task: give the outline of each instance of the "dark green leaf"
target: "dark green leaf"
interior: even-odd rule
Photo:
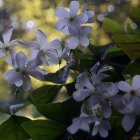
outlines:
[[[140,61],[136,61],[132,63],[127,66],[123,72],[124,75],[129,75],[133,76],[136,75],[140,75]]]
[[[0,125],[0,140],[26,140],[31,137],[26,133],[26,132],[20,125],[24,122],[28,121],[30,120],[24,117],[21,117],[13,115],[10,117],[10,118]]]
[[[93,55],[94,56],[95,56],[96,61],[99,61],[105,58],[110,49],[114,46],[114,43],[111,43],[107,44],[103,46],[95,46],[91,44],[88,46],[90,50]]]
[[[52,101],[57,94],[59,90],[59,87],[57,86],[53,86],[49,85],[51,86],[46,85],[46,86],[41,87],[37,89],[36,89],[29,94],[28,99],[31,103],[36,104],[46,104]]]
[[[65,126],[59,123],[47,120],[36,120],[34,121],[29,121],[22,124],[22,126],[28,133],[32,138],[34,140],[56,140],[58,136],[60,136],[65,130],[66,129]]]
[[[79,103],[73,100],[73,99],[69,99],[61,103],[55,103],[43,105],[37,105],[36,107],[39,112],[48,118],[55,121],[61,122],[67,124],[71,123],[71,121],[75,116],[79,115],[80,111],[80,109],[81,103]]]

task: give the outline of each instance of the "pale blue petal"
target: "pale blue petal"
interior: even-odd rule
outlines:
[[[52,41],[46,46],[45,50],[47,51],[50,50],[55,50],[60,48],[61,46],[60,41],[57,39],[56,39]]]
[[[4,49],[0,49],[0,58],[6,55],[6,50]]]
[[[27,91],[31,89],[31,81],[30,77],[26,75],[25,77],[24,75],[23,82],[23,88],[26,92]]]
[[[140,89],[140,75],[137,75],[133,77],[132,82],[132,88],[136,90],[139,89]]]
[[[69,23],[67,19],[61,19],[57,21],[55,25],[56,29],[61,30],[59,31],[63,30],[67,25],[68,27],[68,23]]]
[[[73,97],[75,100],[79,102],[83,100],[89,96],[92,92],[90,89],[81,89],[77,91],[76,91],[73,93]]]
[[[22,79],[17,82],[15,82],[15,84],[17,87],[21,87],[23,84],[23,80]]]
[[[80,123],[80,119],[79,118],[75,118],[74,117],[73,122],[67,129],[68,132],[72,134],[75,134],[79,129]]]
[[[5,46],[0,40],[0,49],[4,47]]]
[[[66,18],[70,17],[70,13],[65,9],[61,7],[57,7],[56,10],[56,15],[61,18]]]
[[[81,44],[83,47],[87,47],[89,45],[89,41],[88,37],[84,36],[80,35],[82,36],[79,36],[79,40]]]
[[[82,26],[80,29],[80,33],[81,35],[85,35],[89,34],[93,31],[92,27],[88,26]]]
[[[27,61],[27,58],[24,53],[23,55],[23,52],[18,52],[16,55],[16,61],[17,65],[20,69],[24,69],[25,67],[25,65]]]
[[[75,49],[78,45],[79,42],[77,37],[71,37],[71,38],[68,44],[68,48],[73,49]]]
[[[38,41],[39,42],[41,47],[44,49],[46,47],[47,43],[47,37],[41,30],[37,30],[36,32],[36,36]]]
[[[87,22],[88,20],[88,16],[85,14],[80,14],[76,16],[75,19],[77,23],[82,24]]]
[[[136,119],[135,116],[131,115],[125,115],[122,121],[122,125],[125,131],[127,132],[131,130],[134,124]]]
[[[118,88],[122,91],[126,92],[130,92],[132,90],[131,86],[127,83],[123,81],[120,81],[118,84]]]
[[[44,76],[41,72],[33,70],[33,71],[28,72],[28,74],[37,79],[43,81],[44,80]]]
[[[9,46],[9,44],[13,30],[13,27],[12,26],[8,28],[3,34],[3,38],[4,44],[7,44],[5,45]]]
[[[21,81],[21,76],[20,72],[16,72],[15,70],[10,70],[4,73],[4,77],[10,84],[14,84],[14,83],[19,81],[20,79]]]
[[[79,2],[77,1],[72,1],[70,4],[70,12],[71,16],[73,16],[77,15],[79,7]]]

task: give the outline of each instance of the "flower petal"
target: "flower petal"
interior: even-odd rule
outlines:
[[[4,49],[0,49],[0,58],[6,55],[6,50]]]
[[[81,44],[83,47],[87,47],[89,45],[89,41],[87,37],[86,36],[82,36],[82,34],[79,38],[79,40]]]
[[[122,125],[126,132],[130,131],[132,128],[135,122],[135,118],[136,120],[135,116],[131,115],[125,115],[122,121]]]
[[[122,91],[126,92],[130,92],[132,88],[131,87],[129,84],[123,81],[120,81],[118,84],[118,88]]]
[[[72,1],[70,4],[70,12],[71,16],[75,16],[78,12],[79,6],[79,2],[77,1]]]
[[[4,45],[0,40],[0,49],[4,47]]]
[[[73,49],[75,49],[78,45],[79,41],[78,43],[78,38],[76,37],[71,37],[71,38],[68,44],[68,48]]]
[[[99,135],[104,138],[106,138],[108,135],[108,130],[103,127],[100,127],[99,131]]]
[[[68,24],[68,20],[64,19],[61,19],[57,21],[55,25],[56,29],[60,30],[60,31],[64,29]]]
[[[80,119],[80,129],[87,132],[90,132],[89,124],[88,123],[88,118],[84,117],[78,119]]]
[[[4,78],[11,84],[15,84],[13,83],[17,82],[21,80],[21,76],[19,72],[17,72],[14,70],[10,70],[4,73]]]
[[[23,84],[23,80],[22,79],[17,82],[15,82],[15,84],[17,87],[21,87]]]
[[[41,30],[37,30],[36,32],[36,36],[38,41],[39,42],[41,47],[44,48],[46,47],[47,43],[47,37]]]
[[[75,118],[74,117],[73,122],[67,129],[68,132],[72,134],[75,134],[79,129],[80,123],[80,119],[79,118]]]
[[[83,100],[89,96],[92,92],[90,89],[81,89],[77,91],[76,91],[73,93],[73,97],[75,100],[79,102]]]
[[[8,28],[3,34],[3,40],[5,45],[9,46],[9,44],[13,30],[13,27],[12,26]]]
[[[60,41],[57,39],[54,40],[47,45],[45,49],[46,51],[51,50],[55,50],[61,47]]]
[[[70,17],[70,13],[65,9],[61,7],[57,7],[56,10],[56,15],[61,18],[66,18]]]
[[[23,82],[23,88],[26,92],[27,91],[31,89],[31,81],[30,77],[26,75],[25,77],[24,75]]]
[[[89,26],[82,26],[80,29],[80,33],[81,35],[85,35],[90,34],[93,30],[93,28]]]
[[[105,118],[109,118],[111,115],[112,114],[111,107],[108,102],[103,102],[102,106],[103,112]]]
[[[25,67],[26,61],[27,63],[27,57],[22,53],[24,52],[18,52],[16,55],[16,62],[18,66],[20,69],[24,69]]]
[[[136,90],[139,89],[140,89],[140,75],[137,75],[133,77],[132,82],[132,88]]]
[[[82,24],[87,22],[88,20],[88,16],[85,14],[80,14],[76,16],[75,19],[77,23]]]
[[[80,74],[79,75],[77,79],[77,83],[76,81],[75,88],[77,89],[81,89],[85,87],[91,89],[93,89],[94,88],[92,84],[91,85],[91,81],[90,81],[88,76],[87,73],[84,72]]]
[[[28,74],[37,79],[43,81],[44,80],[44,76],[41,72],[33,70],[34,71],[30,71]]]

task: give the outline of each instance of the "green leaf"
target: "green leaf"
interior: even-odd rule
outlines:
[[[138,7],[133,7],[131,8],[130,9],[130,17],[135,23],[136,21],[136,24],[140,25],[140,8]]]
[[[136,34],[138,35],[130,34],[125,35],[121,34],[117,34],[113,36],[113,38],[115,41],[123,50],[132,60],[136,60],[136,59],[140,58],[140,35]]]
[[[31,137],[26,133],[26,132],[20,125],[24,122],[28,121],[30,120],[24,117],[21,117],[13,115],[10,117],[10,118],[0,125],[0,140],[26,140]]]
[[[103,22],[103,29],[107,32],[115,34],[113,33],[117,34],[120,33],[124,33],[124,29],[122,25],[121,25],[115,21],[107,18],[105,18]]]
[[[70,124],[72,119],[80,114],[80,109],[81,103],[79,103],[73,100],[73,99],[69,99],[61,103],[55,103],[43,105],[44,104],[40,105],[37,105],[36,107],[39,112],[48,118],[55,121],[61,122],[66,124]]]
[[[32,138],[34,140],[56,140],[65,130],[66,129],[65,126],[59,123],[47,120],[36,120],[34,121],[29,121],[22,124],[22,126],[28,133]]]
[[[54,86],[48,85],[50,86],[46,85],[41,87],[37,89],[36,89],[29,94],[28,99],[32,104],[46,104],[52,101],[57,94],[60,88],[58,87],[60,86]]]
[[[108,63],[110,65],[115,69],[122,72],[126,66],[130,63],[131,60],[130,59],[124,52],[122,49],[115,47],[111,49],[110,50],[106,57],[105,62],[106,63]]]
[[[127,66],[123,72],[124,75],[129,75],[133,76],[136,75],[140,75],[140,61],[136,61],[132,63]]]
[[[114,43],[110,43],[102,46],[95,46],[91,44],[87,47],[89,47],[89,49],[93,55],[94,56],[95,56],[96,61],[99,61],[105,58],[110,49],[114,46]]]

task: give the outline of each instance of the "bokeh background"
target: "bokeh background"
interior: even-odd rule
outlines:
[[[63,6],[68,7],[69,4],[71,0],[15,0],[0,0],[0,38],[2,41],[2,34],[7,28],[8,27],[12,25],[13,26],[15,30],[14,30],[12,38],[15,39],[15,38],[22,41],[30,41],[35,39],[34,34],[34,33],[36,29],[40,29],[44,31],[48,37],[49,42],[50,41],[57,38],[58,39],[65,39],[65,36],[61,33],[55,29],[55,23],[58,19],[55,14],[55,8],[58,6]],[[103,31],[102,27],[102,23],[105,17],[107,17],[115,20],[121,23],[122,23],[125,27],[126,23],[130,23],[132,28],[137,28],[137,25],[130,20],[129,15],[129,8],[132,6],[140,6],[140,0],[79,0],[79,1],[81,5],[80,10],[81,12],[86,5],[89,10],[93,10],[95,12],[94,19],[94,23],[90,24],[92,25],[94,30],[90,38],[91,42],[96,45],[102,45],[106,44],[110,42],[110,39],[108,35]],[[11,87],[3,78],[3,73],[9,68],[6,64],[4,59],[0,59],[0,106],[3,106],[5,104],[12,104],[7,101],[9,101],[9,97],[12,98],[12,102],[14,101],[12,94],[16,94],[12,91],[14,91]],[[42,85],[43,83],[33,79],[33,87],[38,87]],[[18,51],[22,50],[26,53],[28,53],[25,49],[19,48],[17,48]],[[0,119],[2,117],[4,116],[0,115]]]

